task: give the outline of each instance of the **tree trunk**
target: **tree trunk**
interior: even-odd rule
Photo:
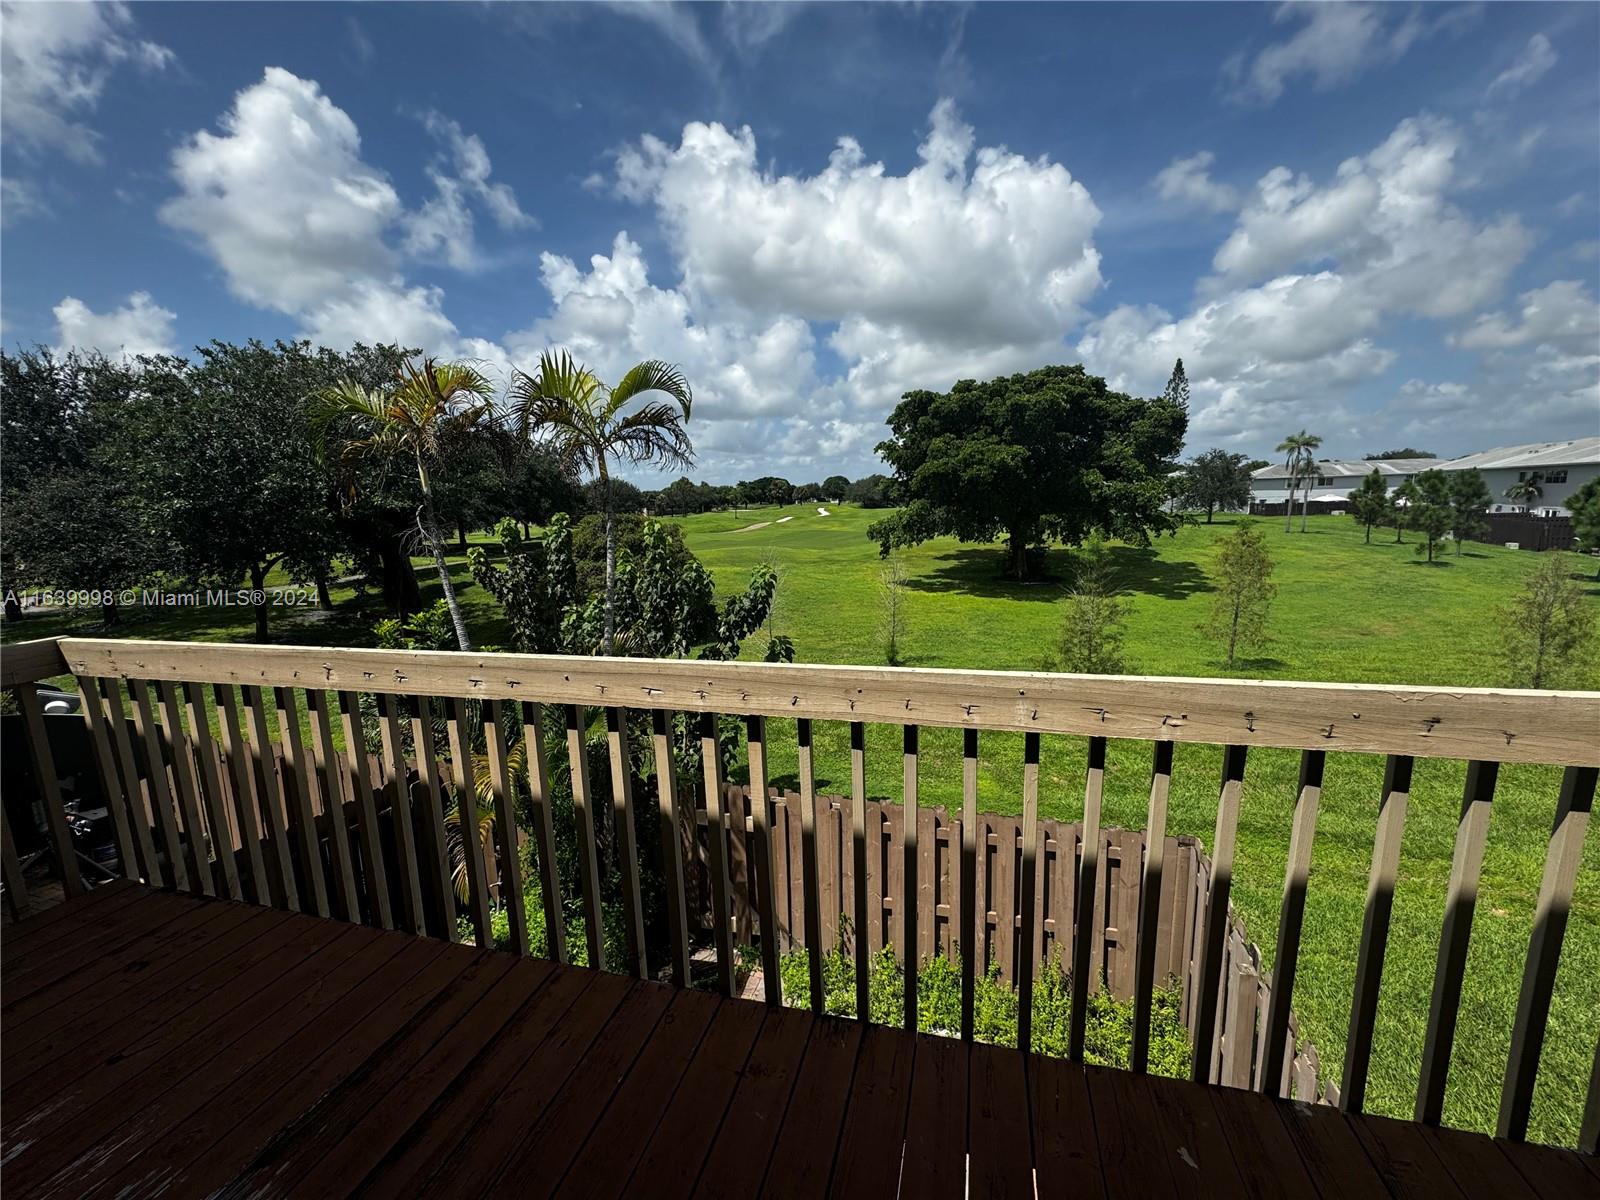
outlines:
[[[319,607],[326,611],[332,609],[332,604],[327,573],[325,570],[318,570],[315,577],[315,583]]]
[[[419,478],[423,496],[424,526],[422,533],[432,552],[446,603],[451,616],[459,647],[462,651],[469,651],[473,649],[455,591],[450,578],[442,543],[437,526],[430,483],[426,469],[419,454],[418,459]]]
[[[1023,526],[1013,526],[1008,531],[1008,572],[1011,578],[1019,582],[1026,582],[1029,577],[1028,571],[1027,552],[1032,532]]]
[[[1207,508],[1207,514],[1206,523],[1209,524],[1213,523],[1214,503],[1208,503]]]
[[[420,587],[409,556],[400,542],[400,535],[376,537],[371,545],[380,563],[382,593],[386,609],[401,616],[406,616],[418,612],[422,606]]]
[[[264,590],[267,568],[262,564],[253,564],[251,568],[252,599],[255,625],[255,638],[258,643],[268,643],[267,607]]]
[[[1291,480],[1286,507],[1286,532],[1292,532],[1292,528],[1293,506],[1296,488]]]
[[[464,526],[458,522],[457,526],[458,540],[458,547],[463,552],[467,551],[469,547],[467,531]]]
[[[1365,526],[1365,543],[1370,545],[1372,525],[1368,522]]]
[[[119,610],[115,596],[102,603],[102,623],[107,629],[118,626]]]
[[[612,654],[614,635],[614,583],[615,551],[613,517],[613,500],[611,482],[603,458],[600,463],[600,475],[603,487],[605,539],[604,614],[604,625],[602,653],[607,656]]]
[[[1309,504],[1310,488],[1308,487],[1305,492],[1302,504],[1302,533],[1307,532],[1307,523]]]

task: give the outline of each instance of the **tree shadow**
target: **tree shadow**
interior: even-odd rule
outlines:
[[[1282,661],[1274,657],[1258,657],[1256,658],[1236,658],[1232,670],[1237,671],[1245,671],[1258,676],[1267,673],[1279,671],[1287,665]]]
[[[999,576],[1005,560],[1003,551],[977,548],[950,551],[934,558],[938,565],[930,572],[907,579],[906,587],[928,593],[958,592],[972,596],[1053,602],[1071,591],[1073,554],[1065,549],[1051,549],[1047,563],[1055,569],[1039,580],[1022,583]],[[1183,599],[1195,593],[1215,590],[1196,562],[1162,558],[1155,549],[1118,545],[1109,547],[1107,553],[1116,585],[1126,593],[1154,595],[1166,599]]]
[[[1442,568],[1455,567],[1454,563],[1442,557],[1437,557],[1431,562],[1424,558],[1410,560],[1412,561],[1408,564],[1414,567],[1423,567]]]
[[[800,781],[797,773],[769,776],[769,787],[775,788],[780,792],[800,793]],[[818,794],[830,793],[837,789],[834,780],[817,774],[814,778],[814,791]]]

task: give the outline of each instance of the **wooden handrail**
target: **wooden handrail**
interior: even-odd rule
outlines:
[[[445,817],[453,796],[464,860],[464,911],[474,941],[491,945],[497,887],[514,953],[530,952],[514,794],[525,789],[549,956],[566,962],[565,902],[574,901],[590,966],[691,982],[690,926],[703,924],[689,900],[681,830],[698,831],[692,797],[682,797],[673,713],[693,714],[686,733],[699,741],[705,795],[704,850],[694,852],[718,990],[733,995],[741,973],[733,936],[736,848],[749,848],[742,881],[760,925],[766,1001],[781,1004],[768,788],[770,719],[793,719],[799,777],[782,825],[795,829],[811,1005],[824,1005],[824,942],[812,721],[848,723],[858,1016],[867,1019],[867,860],[866,769],[867,723],[903,730],[898,913],[905,1027],[918,1025],[918,894],[931,885],[917,840],[919,727],[962,728],[962,816],[949,845],[951,877],[945,899],[959,930],[962,1038],[975,1037],[975,988],[983,963],[977,861],[992,850],[977,813],[981,731],[1022,732],[1022,827],[1016,847],[1024,965],[1017,971],[1019,1044],[1032,1042],[1035,917],[1047,844],[1040,834],[1041,734],[1087,738],[1081,857],[1058,860],[1077,899],[1053,936],[1071,942],[1069,1054],[1084,1057],[1097,891],[1109,877],[1098,834],[1108,741],[1153,742],[1145,859],[1137,918],[1132,1069],[1147,1070],[1173,743],[1213,744],[1223,753],[1211,858],[1195,881],[1198,917],[1190,945],[1192,1078],[1275,1091],[1285,1086],[1295,1045],[1291,1005],[1326,753],[1384,756],[1380,802],[1338,1102],[1353,1112],[1363,1108],[1414,760],[1463,759],[1469,766],[1440,942],[1415,1115],[1436,1124],[1442,1114],[1484,843],[1499,763],[1565,767],[1513,1033],[1498,1127],[1504,1136],[1524,1137],[1573,887],[1600,766],[1600,693],[350,649],[64,638],[10,648],[4,678],[17,695],[68,891],[80,888],[36,693],[38,678],[76,674],[97,775],[112,807],[124,873],[167,886],[455,938],[458,924]],[[1280,922],[1271,979],[1255,958],[1239,959],[1229,905],[1241,795],[1252,748],[1301,751]],[[565,726],[577,879],[560,878],[540,706],[556,707]],[[649,731],[662,844],[641,845],[635,831],[633,739]],[[640,859],[657,853],[667,897],[666,944],[646,948]],[[743,718],[752,791],[749,817],[724,777],[723,717]],[[590,773],[591,710],[603,709],[610,806]],[[625,944],[608,964],[602,891],[619,887]],[[480,844],[477,774],[486,768],[495,844]],[[1600,1138],[1600,1067],[1583,1134]],[[524,767],[513,777],[511,742],[520,720]],[[435,760],[435,723],[448,737],[448,762]],[[6,829],[4,874],[21,885]],[[376,723],[364,725],[361,705],[376,696]],[[123,708],[124,681],[132,700],[132,733]],[[266,721],[274,707],[282,758]]]
[[[1600,693],[1059,674],[934,669],[322,648],[66,638],[59,644],[70,670],[79,675],[511,700],[563,704],[1071,734],[1082,736],[1600,767]]]

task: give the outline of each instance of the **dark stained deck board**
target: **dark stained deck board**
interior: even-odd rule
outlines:
[[[969,1091],[967,1144],[969,1149],[969,1194],[1001,1198],[1033,1197],[1031,1134],[1025,1056],[1015,1049],[974,1043],[969,1056]]]
[[[710,993],[684,990],[675,995],[623,1083],[611,1099],[602,1119],[594,1126],[558,1189],[558,1195],[594,1198],[620,1196],[645,1149],[648,1136],[659,1123],[685,1073],[723,1005],[721,998]]]
[[[966,1147],[969,1046],[952,1039],[924,1034],[915,1035],[913,1078],[907,1125],[907,1144],[902,1173],[903,1196],[961,1197],[966,1195]]]
[[[767,1007],[752,1003],[723,1003],[709,1033],[702,1040],[623,1189],[617,1194],[630,1195],[648,1184],[654,1194],[665,1198],[689,1195],[726,1115],[730,1102],[743,1077],[748,1060],[767,1019]]]
[[[870,1196],[894,1196],[898,1192],[916,1043],[900,1031],[875,1025],[865,1031],[834,1164],[830,1194],[837,1197]]]
[[[1594,1161],[1571,1152],[1267,1099],[1253,1093],[1140,1076],[765,1005],[233,902],[117,884],[7,928],[4,949],[4,1185],[9,1196],[110,1200],[261,1195],[647,1195],[1030,1196],[1286,1196],[1537,1200],[1600,1193]]]

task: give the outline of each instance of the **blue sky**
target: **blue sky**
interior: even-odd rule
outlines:
[[[25,4],[3,6],[0,316],[5,343],[182,352],[204,340],[306,336],[332,344],[393,340],[505,369],[564,345],[608,375],[645,356],[679,361],[695,386],[699,476],[864,473],[901,391],[1077,360],[1132,392],[1156,393],[1180,354],[1193,382],[1190,451],[1217,444],[1267,456],[1284,433],[1309,426],[1337,456],[1408,444],[1447,453],[1600,432],[1600,7],[1548,5],[513,5]]]

